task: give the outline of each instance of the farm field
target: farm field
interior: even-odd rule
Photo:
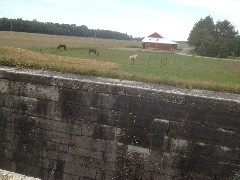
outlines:
[[[33,47],[37,48],[56,47],[60,44],[66,44],[67,48],[82,47],[89,47],[93,46],[110,47],[138,46],[141,47],[141,43],[140,42],[138,43],[135,41],[118,40],[94,38],[89,38],[81,37],[53,35],[40,34],[30,33],[18,32],[4,31],[0,31],[0,45],[7,46],[26,48],[33,48]]]
[[[240,94],[240,61],[209,59],[191,56],[184,56],[176,54],[176,52],[154,51],[153,50],[147,51],[140,49],[141,42],[128,41],[108,40],[89,38],[58,36],[25,33],[5,32],[0,32],[0,64],[5,65],[32,68],[37,68],[51,70],[55,70],[63,72],[69,72],[81,74],[115,78],[132,80],[148,82],[152,83],[165,84],[186,88],[194,88],[203,89],[226,92],[236,93]],[[128,60],[129,55],[137,54],[141,57],[136,61],[134,65]],[[88,53],[89,47],[98,49],[99,56]],[[67,51],[59,50],[56,47],[61,43],[67,44]]]

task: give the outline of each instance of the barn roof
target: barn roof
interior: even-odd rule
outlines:
[[[161,35],[155,32],[155,33],[152,34],[147,37],[149,37],[162,38],[163,38]]]
[[[167,39],[155,32],[156,33],[151,34],[150,36],[146,37],[141,41],[143,42],[152,43],[167,44],[177,44],[177,43],[171,40]]]

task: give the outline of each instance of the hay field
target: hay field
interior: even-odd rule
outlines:
[[[8,46],[24,48],[43,48],[56,47],[60,44],[66,44],[67,48],[82,47],[126,47],[137,46],[141,47],[141,42],[132,41],[120,40],[93,38],[89,38],[70,36],[60,36],[56,35],[38,34],[32,33],[16,32],[4,31],[0,31],[0,45],[4,46]]]

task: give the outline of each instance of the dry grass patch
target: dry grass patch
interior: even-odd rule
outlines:
[[[79,70],[87,69],[87,70],[91,69],[96,70],[110,69],[114,69],[118,67],[117,63],[105,62],[89,59],[84,59],[67,57],[48,54],[46,54],[30,51],[25,49],[17,48],[12,47],[0,46],[0,54],[1,62],[6,62],[7,60],[10,64],[8,65],[17,65],[26,67],[34,67],[38,68],[40,67],[44,68],[49,67],[46,69],[57,69],[54,67],[60,67],[64,69]],[[19,63],[17,64],[11,64],[12,61],[16,61]]]

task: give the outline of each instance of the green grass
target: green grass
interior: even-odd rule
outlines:
[[[142,81],[163,84],[167,84],[185,88],[194,88],[207,89],[217,91],[223,91],[236,93],[240,93],[240,70],[232,70],[231,65],[237,62],[212,59],[208,59],[196,57],[183,56],[179,55],[174,52],[156,52],[136,50],[137,51],[129,51],[117,49],[101,48],[97,48],[101,55],[97,56],[92,54],[88,55],[88,48],[73,48],[66,51],[60,51],[55,48],[50,48],[42,49],[41,53],[53,54],[61,56],[72,57],[86,59],[93,59],[104,62],[111,62],[119,65],[119,67],[113,70],[106,70],[106,71],[95,74],[101,76]],[[129,60],[128,61],[129,56],[137,53],[140,57],[133,66]],[[36,51],[40,51],[37,49],[30,49]]]
[[[94,39],[45,35],[22,33],[4,32],[0,32],[0,44],[15,47],[25,48],[29,50],[0,47],[0,65],[17,66],[54,70],[62,72],[69,72],[81,74],[98,76],[115,78],[132,80],[171,85],[184,88],[194,88],[203,89],[226,92],[236,93],[240,94],[240,61],[236,62],[229,60],[224,60],[208,59],[191,56],[182,56],[172,52],[143,51],[139,48],[125,48],[128,47],[138,47],[140,43],[134,42],[110,40]],[[88,47],[96,47],[100,53],[99,56],[88,54]],[[59,42],[67,42],[67,51],[55,49]],[[137,53],[140,57],[133,66],[129,60],[129,56]]]

